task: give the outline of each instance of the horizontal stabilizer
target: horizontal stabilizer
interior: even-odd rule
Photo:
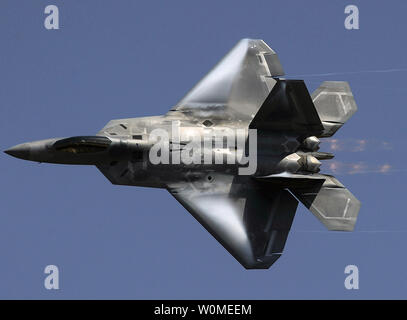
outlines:
[[[313,102],[324,127],[324,130],[320,137],[331,137],[357,110],[357,106],[348,83],[339,81],[324,81],[320,87],[313,92],[312,97]]]
[[[332,176],[319,174],[294,174],[286,172],[278,174],[274,174],[267,176],[256,177],[257,181],[267,183],[276,187],[289,189],[295,196],[299,200],[330,230],[345,231],[351,231],[353,230],[360,207],[360,203],[349,190],[344,187],[337,179]]]
[[[305,84],[303,80],[285,80],[277,79],[277,82],[257,113],[251,122],[249,128],[254,129],[285,132],[290,132],[307,136],[320,135],[324,129]]]
[[[322,185],[316,185],[308,187],[298,188],[290,188],[290,190],[329,230],[346,231],[352,231],[354,228],[360,207],[360,201],[334,177],[327,175],[319,175],[326,179]]]

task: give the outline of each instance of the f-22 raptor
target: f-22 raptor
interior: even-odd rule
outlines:
[[[320,139],[332,136],[358,109],[347,82],[326,81],[310,95],[303,80],[290,80],[282,78],[284,72],[276,53],[262,40],[243,39],[165,115],[148,117],[113,120],[94,136],[80,136],[50,139],[20,144],[5,151],[9,155],[31,161],[66,164],[95,165],[113,184],[165,188],[247,269],[267,269],[281,256],[299,201],[311,211],[329,230],[352,231],[360,208],[360,203],[351,192],[333,176],[320,173],[321,160],[332,159],[333,154],[319,151]],[[255,164],[227,161],[228,158],[251,158],[250,133],[255,133]],[[180,161],[180,155],[190,155],[193,151],[193,161]],[[191,141],[199,141],[196,149],[190,148]],[[166,136],[158,139],[157,129]],[[164,148],[165,139],[169,148]],[[247,169],[245,174],[240,169]]]

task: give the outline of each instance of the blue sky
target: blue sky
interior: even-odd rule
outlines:
[[[0,2],[0,36],[2,43],[0,54],[0,145],[3,150],[18,143],[53,137],[94,134],[111,119],[165,114],[240,38],[263,38],[278,54],[288,77],[302,74],[311,92],[324,80],[344,80],[350,82],[359,110],[335,136],[343,148],[336,152],[336,161],[346,164],[337,176],[363,203],[354,233],[328,232],[303,206],[298,209],[282,258],[269,270],[245,270],[165,190],[114,186],[94,167],[39,164],[18,160],[1,153],[2,177],[0,184],[0,298],[30,298],[50,299],[73,298],[176,299],[317,299],[407,298],[407,261],[404,244],[407,240],[407,216],[404,208],[405,166],[406,71],[388,72],[354,72],[407,68],[405,35],[407,3],[401,0],[388,3],[368,1],[85,1],[5,1]],[[360,29],[351,31],[344,29],[344,7],[349,4],[358,5],[360,13]],[[56,264],[60,271],[60,290],[46,290],[43,285],[45,265]],[[49,4],[57,5],[60,12],[60,30],[44,29],[44,7]],[[350,264],[358,265],[360,273],[360,290],[344,289],[344,268]],[[308,76],[328,72],[345,74],[326,76]],[[365,147],[358,151],[354,146],[365,140]],[[329,151],[331,143],[324,143],[320,151]],[[384,164],[390,169],[384,173],[379,170]]]

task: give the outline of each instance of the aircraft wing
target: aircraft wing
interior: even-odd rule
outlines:
[[[249,39],[243,39],[237,43],[233,49],[202,79],[190,90],[187,94],[169,113],[176,111],[198,118],[222,119],[229,120],[237,119],[239,120],[248,121],[252,119],[276,83],[272,77],[285,75],[277,55],[263,40]]]
[[[288,191],[281,189],[265,188],[248,176],[234,176],[222,174],[218,174],[193,181],[169,185],[168,190],[236,259],[247,269],[260,269],[269,268],[281,255],[294,217],[298,202]]]

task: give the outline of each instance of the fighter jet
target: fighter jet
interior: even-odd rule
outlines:
[[[356,112],[357,107],[348,83],[336,81],[323,82],[319,88],[310,95],[303,80],[291,80],[283,78],[284,72],[276,53],[263,40],[243,39],[166,114],[158,116],[112,120],[94,136],[80,136],[50,139],[20,144],[5,151],[9,155],[31,161],[63,164],[94,165],[114,184],[167,189],[192,215],[215,238],[247,269],[267,269],[281,256],[299,201],[311,211],[329,230],[353,231],[361,204],[350,191],[333,176],[320,173],[321,161],[331,159],[334,154],[319,151],[320,139],[330,137]]]

